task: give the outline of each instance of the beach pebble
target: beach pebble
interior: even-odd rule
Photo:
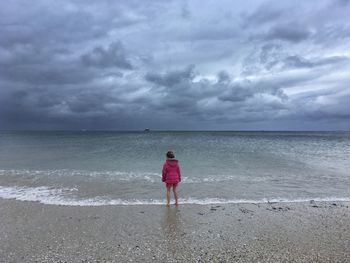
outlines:
[[[250,214],[254,213],[254,211],[244,208],[239,208],[239,210],[243,213],[252,213]]]

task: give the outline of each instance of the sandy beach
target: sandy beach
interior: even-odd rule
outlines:
[[[146,205],[142,206],[111,206],[89,207],[44,205],[36,202],[27,202],[12,200],[0,200],[0,254],[1,262],[350,262],[350,212],[349,203],[341,202],[270,203],[262,204],[196,205],[183,205],[170,207]]]

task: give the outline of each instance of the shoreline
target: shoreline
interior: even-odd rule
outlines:
[[[167,207],[159,205],[105,206],[69,206],[41,204],[37,202],[0,199],[0,257],[3,262],[163,262],[316,262],[350,262],[350,256],[350,202],[322,202],[282,203],[278,202],[257,204],[248,203],[242,204],[219,204],[203,205],[189,204]]]
[[[64,191],[69,192],[75,191],[77,189],[63,188],[53,188],[42,186],[37,187],[17,186],[0,186],[0,200],[11,200],[29,202],[37,202],[41,204],[63,206],[82,207],[117,206],[131,206],[148,205],[161,206],[166,203],[166,199],[115,199],[96,197],[76,198],[62,194]],[[194,197],[180,198],[178,202],[182,205],[209,205],[250,204],[290,203],[324,202],[350,202],[350,198],[342,197],[331,197],[302,198],[290,199],[277,198],[247,199],[236,199],[214,198],[196,198]]]

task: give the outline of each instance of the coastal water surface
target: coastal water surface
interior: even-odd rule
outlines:
[[[182,203],[195,203],[199,204],[281,201],[326,200],[350,200],[350,132],[160,132],[156,131],[146,132],[56,131],[4,132],[0,132],[0,198],[34,201],[51,204],[72,205],[117,205],[164,204],[165,188],[161,180],[161,170],[167,150],[174,150],[182,169],[182,182],[179,187],[179,191]]]

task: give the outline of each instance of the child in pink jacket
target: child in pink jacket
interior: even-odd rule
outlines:
[[[166,183],[167,192],[166,196],[167,200],[167,206],[171,205],[170,204],[170,192],[172,187],[174,195],[175,201],[175,205],[178,205],[178,196],[176,191],[176,187],[177,187],[179,182],[181,182],[181,175],[180,168],[178,162],[179,161],[175,159],[175,155],[172,151],[168,151],[166,155],[167,159],[164,164],[163,166],[162,173],[162,181]]]

